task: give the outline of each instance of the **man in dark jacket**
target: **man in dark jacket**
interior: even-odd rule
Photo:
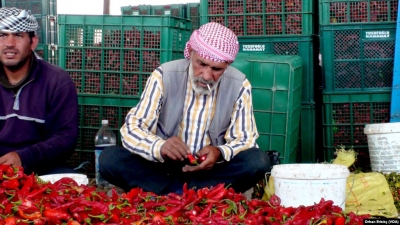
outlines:
[[[70,168],[64,166],[66,157],[74,151],[78,133],[78,108],[76,90],[73,82],[67,72],[36,57],[34,51],[38,44],[38,38],[36,34],[38,23],[30,11],[5,7],[0,9],[0,164],[10,164],[23,167],[27,174],[34,172],[39,175],[43,174],[73,172]]]

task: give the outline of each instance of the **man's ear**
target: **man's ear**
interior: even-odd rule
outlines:
[[[34,51],[38,45],[38,43],[39,41],[37,36],[35,36],[31,38],[31,43],[32,41],[31,46],[31,50]]]

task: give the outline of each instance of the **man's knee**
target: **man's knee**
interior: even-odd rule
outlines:
[[[270,158],[267,153],[257,148],[252,148],[245,151],[244,160],[246,160],[246,163],[248,170],[258,173],[263,173],[268,172],[270,171],[272,166],[270,160]]]
[[[106,168],[115,164],[115,160],[117,160],[117,157],[115,156],[119,155],[121,147],[117,146],[111,146],[103,149],[99,156],[99,166],[101,171],[101,168]]]

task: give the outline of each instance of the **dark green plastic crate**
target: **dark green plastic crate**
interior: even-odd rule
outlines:
[[[298,36],[296,37],[264,37],[260,38],[252,37],[246,37],[239,38],[240,52],[260,52],[271,53],[277,55],[299,55],[302,59],[303,64],[302,87],[302,102],[314,102],[314,76],[316,72],[316,68],[315,68],[318,64],[318,60],[317,56],[318,50],[314,45],[318,46],[318,40],[313,36]]]
[[[200,25],[213,21],[224,25],[231,29],[237,36],[254,36],[293,35],[310,35],[314,33],[313,27],[315,14],[314,5],[313,1],[307,0],[292,0],[294,1],[280,0],[271,1],[267,0],[200,0]]]
[[[116,96],[122,95],[135,96],[140,96],[148,77],[160,64],[171,60],[184,58],[183,51],[191,33],[191,24],[189,20],[168,16],[97,16],[75,15],[59,15],[58,19],[60,31],[59,58],[59,66],[67,70],[73,79],[77,88],[78,93],[83,94],[109,95]]]
[[[307,163],[315,163],[316,161],[316,132],[318,132],[316,129],[316,116],[315,103],[302,103],[301,106],[300,130],[299,136],[300,140],[300,145],[299,147],[300,153],[298,162]]]
[[[390,22],[396,22],[397,20],[398,0],[319,0],[319,10],[320,23],[321,25],[340,24],[370,23],[374,23],[379,24]]]
[[[109,125],[114,132],[117,138],[117,145],[121,145],[121,138],[119,130],[125,122],[125,118],[129,111],[138,103],[139,99],[135,98],[120,96],[122,97],[114,97],[88,96],[78,94],[79,114],[79,134],[75,152],[68,160],[69,166],[76,167],[85,162],[90,162],[86,167],[85,173],[89,175],[94,175],[94,142],[95,136],[101,125],[101,120],[106,119],[109,121]]]
[[[36,17],[40,17],[50,15],[57,15],[57,0],[1,0],[2,4],[2,7],[14,7],[22,9],[26,9],[30,10],[32,14]]]
[[[323,95],[323,120],[324,154],[324,161],[331,161],[334,157],[334,150],[341,145],[345,146],[346,149],[353,147],[359,154],[357,162],[362,164],[365,163],[369,164],[368,144],[367,135],[364,134],[364,128],[366,124],[386,123],[390,122],[391,92],[370,92],[368,93],[346,93],[340,94],[336,93],[326,94]],[[367,168],[369,166],[364,164],[363,168]]]
[[[133,11],[132,6],[121,6],[121,15],[133,15]]]
[[[191,20],[192,22],[192,30],[195,30],[199,28],[200,26],[200,3],[187,3],[186,8],[186,18]]]
[[[138,5],[134,6],[122,6],[121,9],[121,15],[151,15],[152,13],[152,6],[150,5]]]
[[[169,4],[167,5],[153,5],[152,8],[152,15],[159,15],[172,16],[177,17],[186,18],[186,14],[185,9],[186,11],[186,5],[184,4]]]
[[[324,92],[337,92],[358,91],[391,90],[393,77],[394,56],[395,44],[396,24],[377,25],[365,24],[366,25],[330,26],[321,26],[321,43],[322,65],[325,82]]]
[[[286,56],[266,54],[257,54],[239,53],[232,66],[240,70],[246,75],[252,86],[253,108],[258,131],[260,136],[256,141],[262,150],[278,150],[281,154],[283,164],[284,163],[296,162],[296,151],[298,143],[301,108],[301,93],[302,61],[299,56]]]

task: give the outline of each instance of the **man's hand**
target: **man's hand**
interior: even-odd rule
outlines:
[[[9,164],[15,166],[22,166],[22,164],[21,160],[19,156],[16,152],[10,152],[0,157],[0,164]]]
[[[196,155],[199,157],[203,155],[207,155],[207,158],[202,162],[198,165],[193,166],[191,165],[185,165],[182,169],[183,172],[192,172],[200,170],[207,170],[212,168],[216,162],[220,159],[221,154],[220,149],[214,146],[208,145],[200,150]]]
[[[164,159],[169,158],[173,160],[178,160],[182,161],[186,158],[188,153],[190,153],[190,149],[189,148],[180,138],[176,137],[172,137],[168,139],[167,139],[165,143],[162,145],[161,150],[161,154]]]

